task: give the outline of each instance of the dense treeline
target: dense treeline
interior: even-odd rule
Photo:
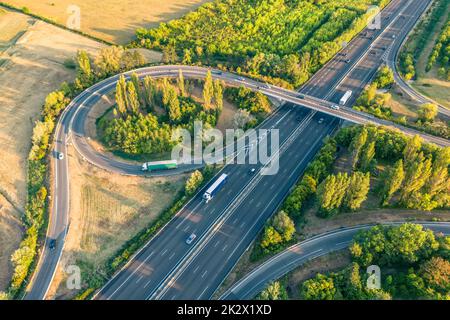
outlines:
[[[189,129],[192,133],[194,121],[202,121],[205,127],[214,127],[223,107],[223,85],[219,80],[213,81],[209,71],[203,84],[203,103],[196,102],[191,94],[192,84],[186,81],[181,71],[175,84],[166,78],[155,80],[147,76],[140,80],[136,74],[132,74],[130,82],[122,75],[117,83],[115,96],[116,104],[113,110],[114,117],[110,119],[104,119],[99,122],[100,126],[104,133],[103,138],[108,145],[116,150],[120,150],[128,154],[151,154],[168,152],[177,142],[172,140],[172,131],[181,128]]]
[[[439,65],[438,74],[442,77],[449,81],[450,81],[450,13],[447,19],[447,21],[442,30],[428,59],[428,62],[426,67],[426,71],[429,71],[438,61]]]
[[[343,173],[339,173],[336,175],[329,175],[321,185],[317,193],[320,205],[319,214],[323,217],[329,217],[338,212],[341,208],[347,210],[353,211],[360,208],[361,204],[366,200],[370,187],[370,173],[354,172],[350,175]]]
[[[352,259],[352,264],[342,271],[325,275],[319,274],[315,277],[304,282],[300,285],[301,299],[324,300],[345,299],[354,300],[379,299],[450,299],[450,237],[435,236],[432,231],[424,229],[421,225],[411,224],[404,224],[399,226],[376,226],[355,236],[350,247]],[[372,289],[367,286],[368,274],[365,269],[372,264],[381,267],[381,289]]]
[[[396,206],[424,210],[432,210],[436,208],[448,208],[450,204],[450,181],[447,168],[450,164],[450,148],[439,148],[435,146],[423,143],[419,136],[407,137],[400,133],[394,132],[382,128],[368,127],[350,127],[342,129],[336,139],[344,146],[349,147],[352,152],[352,159],[354,164],[362,165],[360,160],[368,156],[364,155],[370,149],[372,165],[368,166],[373,168],[375,161],[382,160],[389,165],[384,173],[379,191],[382,204],[386,205],[390,203]]]
[[[99,80],[137,67],[143,66],[146,62],[144,57],[138,50],[126,50],[122,47],[118,46],[112,46],[101,49],[100,51],[93,61],[86,51],[79,51],[76,57],[77,77],[75,80],[75,87],[77,90],[81,90],[90,86]]]
[[[450,139],[450,127],[445,123],[441,121],[434,121],[438,113],[438,107],[434,104],[430,103],[426,103],[420,106],[418,112],[418,117],[416,121],[408,120],[405,116],[397,117],[394,116],[391,109],[388,104],[391,99],[391,95],[388,93],[378,93],[378,91],[376,90],[390,87],[394,80],[392,71],[388,67],[384,66],[379,71],[374,81],[364,89],[353,107],[355,110],[367,112],[379,118],[389,120],[422,131],[435,135]]]
[[[186,64],[196,63],[221,66],[237,72],[242,72],[285,86],[299,86],[307,80],[310,74],[318,69],[342,48],[342,44],[349,41],[361,30],[365,27],[368,16],[367,9],[369,5],[385,6],[389,0],[334,0],[330,1],[310,0],[268,0],[258,1],[236,0],[218,0],[205,4],[182,18],[167,23],[163,23],[156,29],[138,29],[136,45],[162,50],[165,62],[181,61]]]
[[[7,294],[1,294],[8,298],[14,298],[21,293],[32,270],[36,263],[35,259],[41,234],[46,220],[46,215],[48,208],[48,192],[47,179],[49,166],[48,158],[52,136],[58,117],[74,96],[97,80],[108,75],[104,71],[104,67],[92,64],[89,56],[83,51],[79,51],[76,58],[77,78],[74,84],[63,83],[59,90],[49,93],[45,100],[40,118],[35,124],[33,131],[31,148],[29,153],[27,167],[27,199],[24,216],[21,218],[26,229],[25,236],[18,248],[12,255],[11,260],[13,264],[14,272]],[[142,65],[146,62],[139,53],[124,51],[119,48],[120,56],[118,62],[121,70]],[[96,62],[109,64],[110,56],[108,52],[117,50],[117,48],[106,48],[101,51],[101,57],[97,57]]]

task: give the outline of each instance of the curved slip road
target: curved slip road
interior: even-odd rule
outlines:
[[[374,225],[363,225],[335,230],[330,232],[318,235],[294,245],[274,256],[250,272],[225,292],[220,299],[227,300],[241,300],[252,299],[264,289],[269,282],[274,281],[280,278],[296,268],[318,257],[340,250],[347,248],[351,243],[353,238],[357,233],[375,226]],[[413,222],[423,226],[437,233],[450,234],[450,223],[446,222]],[[395,223],[390,223],[387,225],[398,225],[405,222],[397,222]]]
[[[405,43],[408,39],[409,35],[420,20],[420,16],[416,17],[412,17],[412,19],[408,19],[408,24],[410,24],[409,30],[403,30],[399,32],[401,41],[395,42],[395,47],[390,50],[389,54],[386,58],[386,63],[394,73],[394,79],[398,86],[413,99],[420,103],[433,103],[438,105],[438,109],[439,113],[443,115],[448,119],[450,118],[450,110],[430,98],[425,96],[412,87],[400,74],[398,68],[398,55],[401,49]],[[430,7],[432,2],[430,1],[427,7],[428,9]]]
[[[380,120],[348,108],[333,110],[328,107],[338,99],[333,95],[348,83],[357,82],[360,89],[370,80],[363,76],[368,70],[360,69],[368,60],[373,62],[370,66],[370,71],[377,68],[382,61],[380,57],[374,57],[366,54],[374,41],[360,36],[354,39],[346,49],[354,63],[346,64],[336,57],[321,70],[301,90],[306,95],[302,100],[298,93],[273,86],[267,87],[262,83],[224,72],[213,71],[213,77],[221,79],[232,85],[242,85],[265,94],[288,102],[262,124],[261,129],[280,129],[280,144],[285,145],[280,156],[281,170],[276,176],[247,175],[252,165],[228,165],[222,170],[230,176],[229,181],[220,194],[207,204],[202,203],[200,195],[195,196],[164,228],[159,231],[97,295],[97,299],[198,298],[209,298],[282,200],[321,145],[324,137],[328,135],[338,126],[339,120],[334,116],[358,123],[380,123]],[[66,153],[66,146],[70,138],[77,151],[88,161],[104,169],[127,175],[142,175],[139,166],[108,158],[92,149],[86,141],[84,123],[89,110],[102,95],[114,89],[118,76],[114,76],[95,85],[76,97],[63,113],[57,127],[55,137],[55,151]],[[26,299],[44,299],[62,252],[68,224],[69,191],[67,159],[55,162],[55,192],[47,239],[58,238],[56,250],[50,251],[45,244],[37,270]],[[177,77],[180,69],[186,78],[203,78],[207,72],[205,68],[181,66],[158,66],[134,70],[139,76],[166,77]],[[405,0],[394,0],[382,13],[394,17],[400,12],[409,12],[420,15],[422,7]],[[197,280],[194,258],[214,265],[214,272],[205,269]],[[187,246],[184,241],[192,231],[199,236],[193,246]],[[375,32],[375,41],[389,29],[390,23],[384,23],[383,29]],[[422,135],[427,139],[440,144],[448,144],[448,140]],[[174,278],[180,283],[179,290],[174,285]],[[179,169],[181,171],[193,168],[188,165]],[[181,285],[184,281],[190,282],[192,286]],[[326,120],[321,124],[317,123],[320,117]],[[313,84],[318,78],[321,85]],[[233,244],[232,238],[240,240]],[[190,278],[188,271],[191,267],[192,271]],[[215,254],[211,258],[206,253]],[[355,95],[361,92],[355,89]],[[405,129],[410,134],[415,132]]]

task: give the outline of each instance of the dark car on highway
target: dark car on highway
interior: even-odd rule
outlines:
[[[49,243],[49,248],[50,250],[54,250],[56,247],[56,239],[51,239]]]

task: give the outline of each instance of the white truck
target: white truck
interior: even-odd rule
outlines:
[[[203,195],[203,199],[204,199],[207,204],[221,188],[226,182],[228,177],[227,174],[222,174],[206,191]]]
[[[339,103],[341,106],[345,105],[351,96],[352,95],[352,91],[351,90],[347,90],[349,91],[346,91],[340,100]]]

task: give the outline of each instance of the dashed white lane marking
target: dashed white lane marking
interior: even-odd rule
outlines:
[[[215,243],[214,248],[217,247],[220,242],[219,240]]]
[[[349,244],[353,241],[343,241],[345,242],[340,242],[335,244],[335,246],[338,246],[344,244]]]
[[[189,229],[189,225],[187,226],[183,229],[183,231],[187,231]]]
[[[228,246],[229,245],[224,245],[224,248],[223,246],[222,251],[225,251]]]
[[[242,224],[241,222],[240,228],[242,229],[245,225],[246,224],[244,221]]]
[[[199,297],[200,300],[201,298],[206,291],[209,287],[208,285],[206,288],[205,286],[205,288],[202,292]]]
[[[144,286],[144,288],[148,288],[146,287],[151,283],[153,279],[149,280]]]
[[[168,260],[170,260],[174,257],[175,253],[174,251],[169,257]]]
[[[194,274],[198,271],[199,267],[198,265],[193,271]]]
[[[206,269],[201,276],[201,278],[204,278],[208,272]]]
[[[168,249],[165,249],[161,254],[161,256],[163,256],[167,253]]]

